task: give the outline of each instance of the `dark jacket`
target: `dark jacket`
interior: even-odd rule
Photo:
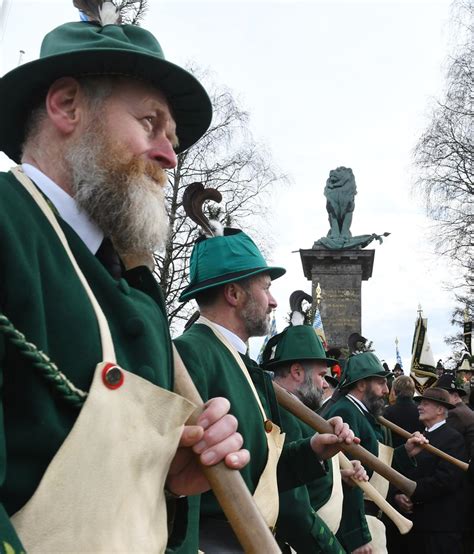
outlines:
[[[410,477],[418,483],[412,498],[414,504],[413,520],[415,532],[430,533],[461,533],[465,523],[469,495],[466,474],[456,466],[423,450],[416,458],[417,466],[411,470]],[[459,459],[466,461],[467,459],[463,438],[459,433],[446,424],[445,424],[430,433],[424,432],[432,445]]]
[[[459,402],[454,409],[449,410],[448,414],[447,423],[461,434],[464,438],[467,454],[469,459],[474,458],[474,412],[466,405],[463,402]]]
[[[394,405],[388,406],[385,410],[383,415],[387,419],[411,433],[418,431],[423,432],[424,427],[419,420],[419,415],[416,404],[411,397],[402,396],[398,396]],[[394,447],[397,447],[405,443],[407,440],[401,437],[392,432],[392,442]]]

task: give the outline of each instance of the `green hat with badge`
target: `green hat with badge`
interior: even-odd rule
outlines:
[[[113,76],[128,77],[143,81],[157,87],[166,97],[177,126],[176,132],[179,142],[178,153],[190,147],[205,133],[211,121],[212,107],[207,93],[195,77],[180,67],[166,60],[160,45],[152,34],[137,25],[118,24],[118,12],[115,18],[108,17],[104,24],[99,13],[96,20],[66,23],[54,29],[44,37],[39,59],[22,65],[5,74],[0,80],[0,149],[16,162],[20,161],[22,144],[25,138],[27,118],[32,108],[36,107],[45,96],[50,85],[60,77]],[[112,3],[104,2],[104,6]]]
[[[384,369],[381,362],[373,352],[369,351],[354,354],[349,357],[346,362],[339,386],[340,389],[346,388],[351,385],[360,380],[372,377],[379,377],[386,378],[390,376],[391,372]]]
[[[223,235],[206,238],[202,237],[196,243],[191,254],[190,267],[190,283],[183,291],[180,297],[181,302],[192,299],[200,292],[225,284],[242,280],[259,274],[267,273],[273,281],[282,275],[287,271],[280,267],[269,267],[259,249],[250,237],[239,229],[226,228]]]
[[[299,361],[320,361],[324,362],[329,366],[335,365],[337,360],[326,357],[326,353],[320,339],[316,334],[315,330],[310,325],[297,325],[289,326],[280,333],[269,339],[262,356],[262,364],[265,369],[270,369],[278,365],[285,363]]]

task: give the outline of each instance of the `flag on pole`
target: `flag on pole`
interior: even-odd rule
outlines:
[[[436,364],[427,335],[427,318],[423,318],[421,307],[419,307],[417,320],[415,326],[415,331],[412,346],[412,355],[410,375],[414,381],[415,387],[419,394],[423,394],[425,390],[431,386],[436,382],[437,378],[435,371]]]
[[[277,334],[276,320],[274,311],[273,310],[270,324],[270,328],[269,332],[266,336],[261,347],[257,360],[259,364],[263,361],[262,360],[263,353],[267,344],[270,339],[271,338]]]
[[[321,340],[325,349],[327,349],[327,343],[325,335],[319,307],[316,307],[316,309],[313,320],[313,329],[315,330],[316,334]]]
[[[400,366],[401,369],[403,369],[403,365],[399,350],[398,346],[399,342],[397,337],[395,340],[396,348],[396,361]]]

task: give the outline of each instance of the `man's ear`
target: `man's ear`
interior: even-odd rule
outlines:
[[[304,381],[305,373],[303,366],[299,363],[297,362],[293,362],[290,367],[290,374],[294,380],[298,382],[298,383],[302,383]]]
[[[365,392],[368,384],[368,381],[365,379],[361,379],[355,383],[355,388],[360,392]]]
[[[241,304],[246,295],[245,290],[237,283],[228,283],[224,285],[224,296],[229,305],[236,307]]]
[[[46,98],[46,107],[48,114],[50,120],[58,131],[63,134],[69,135],[75,130],[79,122],[84,109],[84,97],[81,93],[79,82],[75,79],[71,77],[65,77],[57,80],[50,86]]]

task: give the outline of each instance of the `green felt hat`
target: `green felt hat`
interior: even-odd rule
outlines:
[[[328,366],[334,365],[338,362],[334,359],[326,357],[326,353],[320,339],[316,334],[315,330],[310,325],[297,325],[288,327],[279,334],[269,339],[262,356],[262,364],[266,370],[284,363],[309,360],[326,362]]]
[[[391,372],[384,369],[381,362],[373,352],[363,352],[350,356],[346,361],[346,362],[339,386],[341,389],[345,388],[362,379],[373,377],[381,377],[386,378],[390,376]]]
[[[234,234],[229,234],[222,236],[217,236],[198,241],[193,248],[190,261],[190,283],[183,291],[180,297],[181,303],[193,298],[200,292],[224,284],[241,280],[262,273],[268,273],[271,279],[275,280],[286,272],[285,268],[277,267],[269,267],[258,248],[249,236],[239,230],[232,230]]]
[[[107,75],[116,75],[140,79],[157,87],[166,97],[177,125],[177,134],[179,141],[178,153],[193,145],[207,130],[212,116],[212,107],[208,95],[196,78],[182,68],[165,60],[161,46],[151,33],[136,25],[109,24],[104,26],[93,22],[78,21],[61,25],[47,34],[42,43],[39,59],[15,68],[0,79],[0,149],[16,162],[20,161],[22,143],[24,139],[26,119],[32,107],[36,106],[53,82],[59,78],[69,76],[73,77]]]

